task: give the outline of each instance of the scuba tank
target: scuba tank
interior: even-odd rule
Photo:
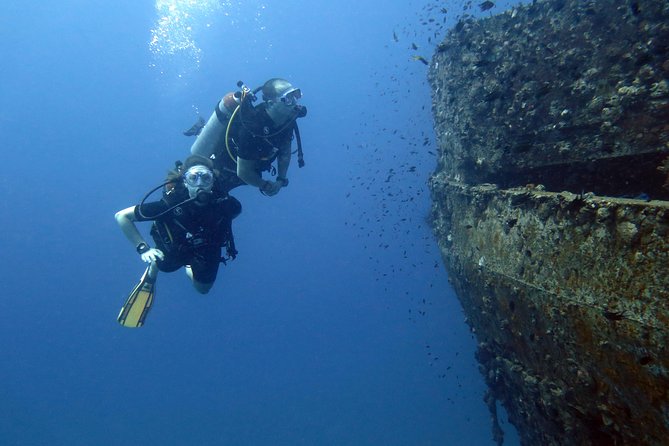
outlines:
[[[210,159],[212,155],[216,155],[217,149],[225,145],[225,138],[227,126],[229,121],[236,109],[241,103],[242,98],[239,92],[232,92],[227,94],[219,101],[210,117],[204,126],[191,147],[191,154],[204,156]]]

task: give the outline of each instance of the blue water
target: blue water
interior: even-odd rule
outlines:
[[[475,343],[448,280],[426,220],[430,208],[426,181],[435,164],[427,67],[411,56],[431,57],[433,47],[462,10],[462,2],[385,1],[171,2],[116,0],[8,1],[0,7],[0,130],[3,158],[0,247],[0,445],[492,445],[489,414],[482,400],[485,388],[474,358]],[[233,191],[245,209],[234,225],[239,258],[222,269],[210,295],[197,295],[182,272],[159,275],[155,305],[142,329],[124,329],[115,322],[118,310],[145,268],[112,217],[116,211],[138,202],[146,191],[159,184],[175,160],[185,158],[193,140],[180,134],[201,116],[208,117],[217,101],[241,79],[253,87],[279,75],[301,87],[310,114],[300,122],[307,167],[290,166],[290,186],[271,199],[248,187]]]

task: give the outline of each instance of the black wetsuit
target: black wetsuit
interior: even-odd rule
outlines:
[[[183,187],[179,187],[159,201],[142,204],[140,216],[139,206],[135,207],[134,213],[137,221],[155,221],[150,231],[156,247],[165,254],[165,258],[156,262],[160,271],[171,272],[190,264],[195,280],[201,283],[213,283],[216,278],[221,257],[221,247],[226,246],[228,255],[234,257],[235,253],[231,222],[241,211],[241,203],[232,196],[221,197],[214,194],[206,204],[200,205],[192,201],[179,206],[162,216],[157,216],[171,207],[188,199],[188,191]]]
[[[233,157],[238,156],[243,159],[259,161],[258,166],[258,173],[271,170],[273,162],[280,150],[290,150],[293,136],[294,120],[280,127],[276,126],[266,111],[266,102],[253,107],[251,101],[245,101],[243,106],[237,112],[230,127],[228,143]],[[226,192],[245,183],[236,175],[237,167],[224,143],[216,149],[215,167],[221,173],[218,178],[219,188]],[[218,114],[218,118],[223,125],[227,127],[228,121],[226,116]]]
[[[232,138],[236,148],[238,156],[247,160],[267,160],[272,161],[276,156],[277,149],[290,145],[293,137],[294,119],[288,123],[278,127],[269,116],[266,110],[267,103],[264,102],[254,107],[246,100],[234,120],[231,128]]]

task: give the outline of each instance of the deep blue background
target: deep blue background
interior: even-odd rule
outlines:
[[[491,444],[489,416],[482,400],[484,387],[473,356],[475,345],[447,278],[428,225],[429,199],[426,181],[435,164],[427,68],[411,56],[430,57],[435,44],[464,8],[460,2],[354,0],[257,2],[178,2],[173,17],[181,18],[159,33],[158,20],[168,10],[158,2],[78,0],[59,2],[9,0],[0,10],[0,129],[3,151],[0,251],[0,443],[4,445],[398,445]],[[207,297],[196,294],[182,272],[159,276],[156,301],[145,327],[133,331],[116,323],[117,311],[145,268],[113,220],[114,212],[135,203],[162,179],[175,160],[186,157],[193,140],[180,134],[201,115],[207,118],[217,101],[241,79],[253,87],[276,75],[301,86],[310,115],[300,121],[307,165],[303,170],[291,165],[289,187],[270,199],[247,187],[233,191],[245,208],[234,226],[240,257],[220,271],[216,286]],[[170,52],[167,36],[177,43],[190,41],[199,49]]]

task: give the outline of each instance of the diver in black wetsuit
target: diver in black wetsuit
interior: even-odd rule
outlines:
[[[116,214],[116,219],[123,232],[136,249],[142,260],[150,264],[147,273],[148,280],[155,282],[158,271],[171,272],[184,266],[197,292],[205,294],[211,289],[216,278],[220,262],[224,260],[221,256],[222,247],[226,247],[228,256],[232,258],[236,255],[232,230],[232,220],[241,213],[241,204],[233,196],[219,192],[215,186],[216,172],[210,159],[192,154],[178,170],[169,174],[163,198],[159,201],[144,203],[124,209]],[[152,249],[145,241],[135,225],[139,221],[154,221],[150,232],[156,246]]]
[[[209,120],[204,126],[196,141],[191,148],[191,153],[213,158],[217,169],[221,170],[220,188],[227,191],[242,184],[248,184],[259,188],[262,193],[269,196],[276,195],[281,188],[288,185],[287,174],[292,155],[291,150],[293,134],[297,137],[299,167],[303,167],[302,151],[296,119],[306,116],[306,107],[296,104],[302,95],[301,90],[284,79],[274,78],[267,81],[263,86],[252,91],[240,83],[241,91],[227,94],[219,103]],[[264,180],[262,175],[264,171],[277,172],[275,181]],[[254,107],[255,93],[262,90],[263,102]],[[276,168],[272,166],[277,159]]]

